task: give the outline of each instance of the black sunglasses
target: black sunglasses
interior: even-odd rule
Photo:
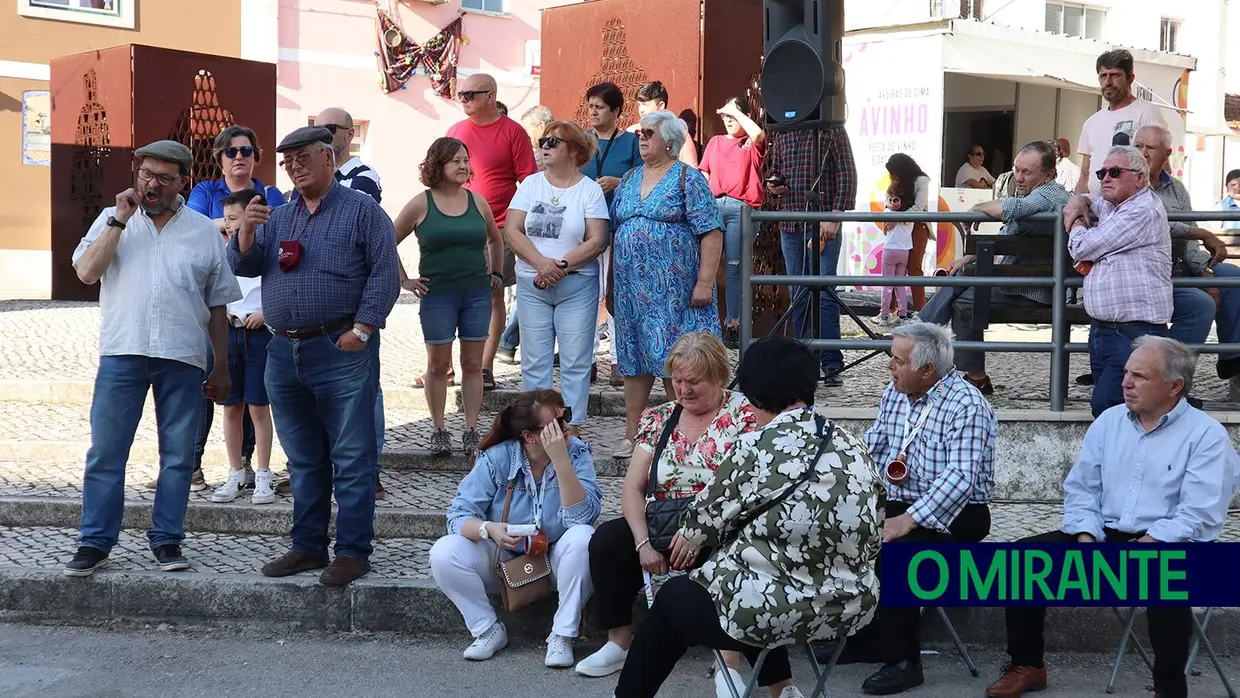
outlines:
[[[969,154],[971,155],[970,156],[984,157],[984,152],[973,152]]]
[[[637,131],[638,135],[643,139],[648,140],[652,138],[655,133],[655,130],[650,128],[642,128]]]
[[[541,149],[554,149],[564,142],[561,138],[554,136],[547,136],[539,139],[538,144]]]
[[[337,124],[319,124],[319,126],[329,131],[331,134],[335,135],[339,130],[348,128]]]
[[[472,101],[476,96],[488,94],[491,90],[474,90],[472,91],[462,91],[457,93],[457,98],[461,103]]]
[[[251,146],[243,146],[239,147],[229,147],[224,149],[222,153],[231,159],[236,159],[240,155],[244,157],[250,157],[254,155],[255,149]]]
[[[1138,170],[1129,168],[1115,167],[1108,168],[1101,168],[1095,171],[1095,174],[1100,181],[1109,175],[1112,179],[1116,179],[1122,176],[1124,172],[1138,172]]]

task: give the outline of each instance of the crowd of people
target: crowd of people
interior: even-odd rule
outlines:
[[[212,501],[232,502],[251,486],[253,504],[271,503],[280,490],[293,494],[292,547],[261,570],[275,578],[319,569],[323,585],[345,586],[369,572],[385,429],[379,374],[382,330],[402,288],[417,296],[428,365],[414,385],[426,390],[437,456],[456,450],[444,418],[457,341],[465,424],[459,450],[474,461],[447,513],[447,532],[430,551],[432,576],[462,614],[472,639],[464,657],[487,660],[507,644],[507,633],[488,597],[499,592],[510,612],[557,592],[545,663],[594,678],[620,673],[615,696],[653,696],[690,645],[725,652],[715,685],[721,696],[742,662],[772,648],[757,678],[777,698],[796,698],[787,646],[847,642],[848,659],[882,664],[861,686],[867,694],[894,694],[922,684],[919,609],[880,606],[881,546],[906,541],[982,541],[989,535],[998,423],[985,395],[993,392],[981,352],[955,354],[949,324],[953,305],[972,303],[972,290],[883,295],[880,319],[892,336],[890,379],[872,426],[858,437],[828,420],[814,390],[843,384],[840,350],[813,352],[792,339],[768,338],[749,345],[732,391],[729,347],[737,344],[741,214],[774,196],[783,210],[854,208],[857,172],[844,126],[766,133],[738,98],[717,109],[725,131],[698,150],[659,82],[637,89],[640,119],[629,132],[619,126],[626,95],[608,82],[586,92],[590,130],[535,107],[517,122],[502,112],[494,79],[478,72],[461,81],[457,95],[466,117],[430,146],[418,170],[425,190],[409,200],[394,221],[382,210],[379,174],[348,152],[356,130],[347,111],[329,108],[274,148],[295,189],[287,195],[253,178],[263,152],[252,129],[234,125],[219,134],[214,149],[223,177],[188,188],[192,157],[185,145],[163,140],[138,149],[136,180],[90,227],[72,257],[81,281],[101,284],[102,327],[83,494],[80,545],[64,573],[87,577],[106,562],[122,524],[125,464],[148,391],[153,391],[161,447],[150,546],[159,570],[188,569],[181,547],[188,493],[206,487],[200,465],[216,404],[222,404],[229,474]],[[1240,462],[1222,426],[1190,403],[1196,357],[1184,345],[1201,342],[1215,319],[1224,342],[1240,329],[1240,290],[1171,289],[1173,265],[1193,274],[1240,275],[1209,230],[1167,221],[1166,211],[1192,209],[1181,184],[1164,171],[1171,136],[1154,111],[1132,95],[1132,57],[1116,50],[1098,58],[1099,81],[1109,105],[1085,123],[1075,197],[1060,182],[1065,149],[1056,141],[1028,143],[1014,158],[1010,194],[975,208],[1004,223],[1004,234],[1047,235],[1051,225],[1021,220],[1032,213],[1063,210],[1071,255],[1085,275],[1095,417],[1070,475],[1061,528],[1036,540],[1208,541],[1218,537],[1240,474]],[[628,459],[619,518],[594,527],[603,503],[586,436],[600,327],[605,321],[614,354],[610,380],[624,385],[627,426],[613,456]],[[1045,687],[1040,611],[1008,611],[1010,663],[987,695],[1004,698]],[[1188,695],[1183,669],[1191,633],[1190,609],[1160,609],[1154,684],[1163,697]],[[815,249],[802,224],[779,225],[788,274],[837,269],[840,224],[823,222]],[[930,177],[905,153],[887,162],[889,211],[926,210]],[[889,273],[918,275],[931,232],[926,225],[888,224]],[[523,391],[480,433],[483,392],[495,387],[494,360],[514,360],[519,346]],[[572,649],[589,599],[607,644],[578,662]],[[998,289],[991,302],[1049,305],[1049,289]],[[838,297],[823,293],[820,338],[840,338]],[[965,185],[999,187],[971,149]],[[415,275],[403,268],[396,246],[413,235],[421,252]],[[273,425],[288,461],[285,482],[271,474]],[[1145,478],[1130,465],[1157,452],[1158,477]],[[662,378],[669,402],[648,407],[655,378]],[[643,591],[651,612],[634,627],[633,602]],[[726,312],[719,313],[715,276],[723,266]],[[1171,238],[1199,240],[1174,261]],[[805,335],[806,303],[796,304],[792,322]],[[1218,373],[1240,373],[1240,359],[1224,356]],[[1240,196],[1239,172],[1228,175],[1229,196]],[[329,553],[333,498],[336,505],[334,557]],[[516,287],[513,312],[504,291]]]

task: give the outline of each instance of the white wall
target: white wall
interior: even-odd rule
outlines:
[[[1079,165],[1081,160],[1077,150],[1081,129],[1087,119],[1100,108],[1100,98],[1097,94],[1093,94],[1071,90],[1060,90],[1058,117],[1058,132],[1055,137],[1067,138],[1070,142],[1073,156],[1073,161]]]
[[[961,74],[949,73],[944,76],[944,107],[946,111],[961,110],[984,110],[1013,108],[1016,103],[1015,83],[1004,81]]]
[[[1056,105],[1056,88],[1029,84],[1019,84],[1017,90],[1013,153],[1027,143],[1037,140],[1049,140],[1059,136],[1055,131]]]

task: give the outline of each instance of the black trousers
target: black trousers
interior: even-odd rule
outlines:
[[[1150,607],[1147,611],[1150,644],[1155,654],[1153,677],[1155,688],[1163,698],[1186,698],[1188,694],[1185,671],[1193,632],[1192,607]],[[1046,609],[1037,607],[1007,607],[1005,613],[1009,655],[1014,665],[1042,667],[1044,658],[1044,632]],[[1057,531],[1022,539],[1028,542],[1060,543],[1074,541],[1076,536]],[[1125,543],[1141,537],[1143,533],[1127,533],[1107,528],[1104,532],[1108,542]]]
[[[622,517],[599,525],[589,543],[589,564],[594,587],[591,599],[596,627],[602,630],[609,630],[631,624],[635,598],[644,586],[644,579],[632,532],[626,520]]]
[[[922,610],[916,606],[900,607],[882,605],[880,596],[880,605],[875,621],[860,631],[848,642],[869,648],[886,662],[920,661]],[[926,528],[916,528],[905,537],[884,545],[898,545],[902,542],[979,542],[989,534],[991,519],[988,504],[967,504],[949,527],[950,535]],[[911,505],[904,502],[888,501],[885,510],[887,519],[903,515]],[[881,582],[882,576],[882,554],[880,550],[876,570]]]
[[[726,634],[720,626],[718,613],[709,592],[686,575],[672,578],[661,587],[650,613],[637,631],[615,691],[615,698],[654,698],[663,683],[690,646],[702,646],[712,649],[742,652],[752,666],[763,649],[742,643]],[[767,686],[793,678],[786,645],[771,650],[758,675],[758,685]]]

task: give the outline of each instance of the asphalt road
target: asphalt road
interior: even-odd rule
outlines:
[[[189,696],[340,696],[358,698],[386,696],[452,698],[611,698],[615,678],[589,680],[543,667],[541,647],[510,648],[486,663],[467,662],[459,655],[465,644],[397,636],[183,630],[176,627],[92,629],[0,624],[0,697],[23,698],[28,696],[117,698]],[[973,680],[955,654],[925,656],[926,685],[906,694],[912,698],[981,697],[1005,658],[992,651],[973,655],[983,677]],[[1036,696],[1103,696],[1111,661],[1106,656],[1061,654],[1050,657],[1051,687]],[[694,650],[682,661],[660,695],[682,698],[713,698],[712,683],[705,677],[710,661],[705,653]],[[860,696],[859,684],[874,668],[856,665],[840,667],[831,682],[832,697]],[[1149,675],[1134,657],[1127,662],[1115,695],[1148,696]],[[1226,695],[1205,658],[1200,666],[1211,673],[1190,680],[1190,694],[1196,698]],[[803,691],[810,689],[810,669],[798,656],[794,669]],[[1230,676],[1240,678],[1240,659],[1225,660]]]

